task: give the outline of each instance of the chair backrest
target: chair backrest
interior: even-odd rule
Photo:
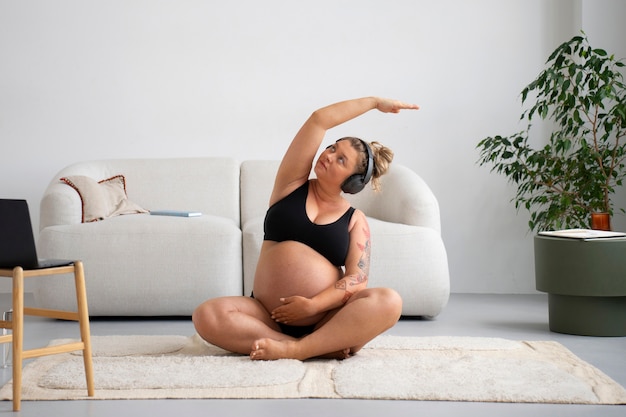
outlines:
[[[0,268],[12,268],[16,266],[21,266],[27,269],[37,266],[38,262],[30,215],[27,200],[0,199]]]

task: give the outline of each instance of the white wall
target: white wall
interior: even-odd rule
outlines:
[[[74,0],[0,1],[0,198],[28,198],[36,228],[40,201],[46,185],[63,166],[83,159],[184,156],[232,156],[238,159],[279,158],[302,121],[316,108],[338,100],[367,95],[382,95],[420,103],[422,111],[391,116],[371,113],[331,132],[328,141],[346,133],[384,142],[396,151],[396,161],[412,168],[426,179],[439,199],[454,292],[534,293],[532,236],[527,230],[527,213],[517,213],[509,201],[514,192],[504,179],[475,164],[478,156],[475,146],[485,136],[519,131],[520,90],[537,75],[550,51],[584,27],[592,41],[624,57],[626,2],[615,0],[459,0],[429,1],[320,0],[306,3],[286,0],[215,2],[203,0],[132,0],[94,1]],[[614,220],[617,227],[626,228],[623,216]]]

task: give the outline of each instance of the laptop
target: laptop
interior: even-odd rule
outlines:
[[[62,266],[67,266],[73,264],[73,260],[48,259],[46,260],[38,259],[27,200],[0,199],[0,269],[11,269],[17,266],[21,266],[24,270],[33,269],[39,269]]]

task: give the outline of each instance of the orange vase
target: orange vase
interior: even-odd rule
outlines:
[[[610,219],[610,214],[606,212],[595,212],[591,214],[591,228],[595,230],[602,230],[609,231],[611,230]]]

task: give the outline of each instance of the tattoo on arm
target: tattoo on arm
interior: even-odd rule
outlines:
[[[359,268],[362,272],[365,277],[366,281],[369,270],[371,251],[370,233],[368,229],[364,227],[363,231],[366,237],[366,241],[365,244],[358,244],[359,248],[361,249],[362,253],[361,257],[358,263]]]
[[[366,275],[367,270],[368,272],[370,260],[369,252],[368,250],[366,254],[365,251],[363,255],[361,258],[358,263],[358,266],[361,271],[363,275]]]
[[[367,273],[369,270],[371,249],[370,242],[370,235],[368,229],[364,228],[363,231],[367,238],[365,244],[357,243],[362,252],[361,258],[359,259],[358,266],[361,272],[344,278],[338,281],[335,286],[336,288],[345,290],[345,294],[341,302],[345,304],[354,293],[348,290],[348,287],[355,286],[368,281]]]

